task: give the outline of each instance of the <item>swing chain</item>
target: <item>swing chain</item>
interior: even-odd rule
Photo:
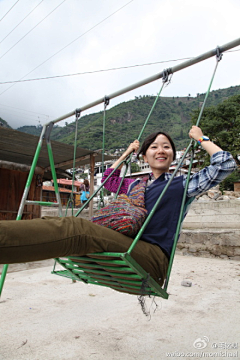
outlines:
[[[216,59],[218,63],[222,58],[223,55],[221,51],[219,46],[217,46],[216,51]]]

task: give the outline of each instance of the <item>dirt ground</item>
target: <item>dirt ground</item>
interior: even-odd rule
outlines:
[[[79,283],[73,283],[67,279],[51,274],[51,261],[34,264],[24,264],[10,267],[0,301],[0,360],[113,360],[158,360],[170,358],[198,359],[208,357],[218,359],[240,358],[240,262],[227,260],[176,255],[169,287],[169,300],[156,298],[157,309],[151,299],[147,299],[147,305],[151,312],[151,317],[146,317],[142,312],[136,296],[119,293],[111,289]],[[185,287],[180,284],[184,279],[192,282],[192,287]]]

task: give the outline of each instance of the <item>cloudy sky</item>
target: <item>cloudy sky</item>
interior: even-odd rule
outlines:
[[[24,125],[35,125],[46,123],[105,96],[151,76],[191,58],[228,43],[240,37],[239,24],[240,4],[238,0],[100,0],[0,0],[0,116],[14,128]],[[210,59],[174,74],[170,85],[164,89],[162,96],[186,96],[206,92],[215,64],[215,58]],[[226,53],[220,63],[212,89],[217,89],[240,85],[240,46]],[[110,106],[132,99],[136,96],[147,94],[156,94],[161,86],[161,79],[112,100]],[[84,113],[100,111],[104,105],[98,105]],[[73,116],[65,121],[72,122]],[[64,121],[58,125],[64,125]]]

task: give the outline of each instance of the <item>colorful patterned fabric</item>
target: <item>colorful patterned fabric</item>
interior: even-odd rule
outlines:
[[[147,178],[143,178],[132,190],[129,195],[123,194],[119,195],[118,198],[111,203],[107,206],[97,211],[96,215],[90,220],[97,224],[111,229],[119,232],[127,236],[132,237],[136,236],[141,227],[145,220],[147,215],[147,211],[145,208],[145,201],[144,196],[147,180]]]

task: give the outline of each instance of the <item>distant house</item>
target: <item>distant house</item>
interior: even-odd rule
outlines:
[[[72,190],[72,186],[75,188],[73,189],[75,192],[79,192],[80,190],[80,186],[84,183],[79,181],[74,180],[74,181],[67,179],[59,179],[57,180],[59,187]]]
[[[82,183],[83,182],[75,181],[73,183],[73,204],[68,204],[69,199],[72,192],[72,180],[64,179],[58,179],[57,182],[58,182],[59,190],[62,206],[67,206],[67,205],[76,207],[80,207],[81,203],[80,198],[80,187]],[[53,179],[51,182],[52,185],[46,185],[47,182],[43,184],[42,191],[42,200],[45,201],[52,202],[56,201],[55,190],[53,184]]]

